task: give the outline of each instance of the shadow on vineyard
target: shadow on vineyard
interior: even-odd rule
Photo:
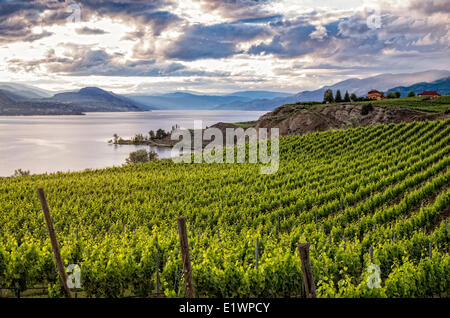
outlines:
[[[0,285],[2,297],[65,297],[65,287],[78,297],[189,297],[185,270],[188,263],[193,291],[197,297],[308,297],[314,293],[319,297],[448,297],[450,290],[450,269],[448,217],[450,201],[450,120],[381,125],[313,133],[280,138],[280,162],[278,174],[261,175],[257,164],[177,164],[168,160],[83,172],[25,176],[0,179]],[[47,228],[50,219],[44,217],[43,208],[36,193],[38,187],[44,188],[57,244],[52,244]],[[55,260],[56,245],[69,286],[61,283]],[[298,243],[308,243],[307,261],[299,256]],[[186,219],[185,242],[177,220],[180,215]]]

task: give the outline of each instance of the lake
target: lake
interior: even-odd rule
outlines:
[[[100,168],[116,166],[121,166],[131,151],[142,148],[150,148],[156,151],[160,158],[170,158],[172,149],[156,147],[127,145],[112,145],[107,143],[115,133],[124,138],[128,138],[138,133],[147,135],[150,130],[164,129],[169,130],[176,124],[183,128],[193,128],[195,120],[202,120],[204,126],[209,126],[218,122],[238,122],[256,120],[266,112],[259,111],[161,111],[118,113],[88,113],[84,116],[0,116],[0,176],[11,176],[15,169],[29,170],[32,174],[49,172],[66,171],[79,171],[89,168]]]

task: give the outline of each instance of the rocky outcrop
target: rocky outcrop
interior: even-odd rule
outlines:
[[[293,135],[316,131],[321,131],[361,126],[417,121],[432,120],[448,117],[447,115],[441,114],[433,114],[404,108],[380,106],[373,105],[371,108],[365,104],[353,104],[320,105],[308,107],[293,105],[282,106],[260,117],[254,128],[270,128],[279,127],[281,135]]]

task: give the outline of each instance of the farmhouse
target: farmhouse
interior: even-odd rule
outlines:
[[[431,98],[434,99],[440,96],[440,94],[438,92],[434,91],[424,91],[423,93],[419,94],[418,95],[418,96],[423,97]]]
[[[377,90],[373,89],[372,90],[368,92],[368,97],[369,99],[378,100],[384,99],[383,93]]]

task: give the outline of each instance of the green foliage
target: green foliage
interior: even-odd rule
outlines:
[[[344,98],[344,100],[342,101],[347,102],[351,102],[351,101],[348,91],[346,91]]]
[[[343,101],[342,98],[340,90],[338,89],[336,93],[335,100],[336,103],[339,103]]]
[[[20,169],[15,170],[13,176],[13,177],[28,176],[30,175],[30,171],[28,170],[23,170],[19,168]]]
[[[63,297],[41,208],[35,192],[37,186],[44,186],[55,225],[64,265],[79,264],[81,271],[81,292],[88,297],[146,297],[156,291],[156,274],[159,269],[161,290],[168,297],[185,297],[176,216],[183,215],[187,218],[189,245],[196,293],[203,297],[304,297],[300,262],[296,249],[298,242],[310,242],[311,263],[319,297],[447,297],[450,291],[449,233],[444,216],[450,204],[450,120],[372,126],[323,132],[280,138],[280,169],[276,175],[261,175],[256,164],[176,164],[169,160],[90,171],[0,179],[0,285],[21,292],[34,286],[49,286],[48,293],[50,297]],[[381,288],[369,288],[367,266],[373,263],[381,268]],[[256,239],[259,239],[259,265],[256,269]],[[369,248],[373,246],[373,260],[369,255]],[[433,254],[429,256],[430,242]]]
[[[374,109],[372,104],[370,103],[368,104],[364,104],[362,107],[361,111],[361,115],[366,115],[373,111],[373,109]]]
[[[430,112],[444,112],[450,109],[450,95],[444,95],[434,99],[430,99],[426,100],[419,97],[413,97],[399,98],[387,99],[375,101],[376,100],[369,102],[375,105],[380,105],[392,107],[397,107],[413,109]]]
[[[394,92],[388,92],[386,97],[389,99],[397,98],[396,97],[396,96]]]
[[[158,156],[156,152],[152,150],[147,152],[148,151],[144,149],[140,149],[138,150],[130,153],[129,157],[125,160],[127,165],[139,163],[143,163],[151,161],[156,160]]]
[[[334,96],[333,98],[333,93],[331,89],[327,89],[326,91],[325,89],[323,103],[334,103],[335,101]]]

